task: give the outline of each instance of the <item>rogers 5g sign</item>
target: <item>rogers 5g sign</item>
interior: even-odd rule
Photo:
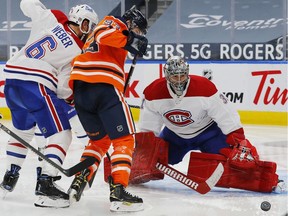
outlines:
[[[171,56],[176,54],[184,57],[188,60],[283,60],[284,57],[283,44],[249,43],[238,43],[232,44],[224,43],[218,44],[220,43],[182,43],[180,44],[152,44],[148,45],[147,55],[142,57],[143,59],[150,60],[165,60]]]

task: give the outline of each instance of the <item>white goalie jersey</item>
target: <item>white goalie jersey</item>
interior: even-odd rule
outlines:
[[[187,87],[182,96],[178,98],[172,91],[168,85],[165,78],[158,79],[145,88],[143,102],[141,108],[138,128],[142,131],[153,131],[157,137],[164,125],[179,136],[186,139],[192,138],[198,135],[215,122],[216,122],[225,135],[242,127],[239,115],[230,102],[223,94],[218,91],[216,87],[211,81],[204,77],[193,75],[189,75],[190,79],[188,80]]]
[[[62,11],[46,9],[44,5],[38,0],[21,0],[20,7],[24,14],[32,19],[32,29],[28,40],[25,46],[7,62],[3,74],[5,79],[15,79],[33,81],[40,83],[57,93],[58,97],[65,99],[70,96],[72,92],[68,85],[68,81],[71,68],[70,63],[76,55],[80,54],[83,43],[69,28],[67,24],[69,19],[67,17]]]

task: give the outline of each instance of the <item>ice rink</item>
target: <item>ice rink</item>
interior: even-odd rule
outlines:
[[[108,210],[110,205],[109,198],[109,188],[103,179],[103,165],[101,165],[97,174],[92,188],[84,193],[84,195],[79,202],[72,205],[68,208],[62,209],[51,209],[34,207],[34,191],[36,183],[36,168],[39,164],[37,157],[30,151],[21,170],[19,180],[15,189],[12,193],[8,193],[5,198],[0,200],[0,216],[7,216],[85,216],[127,215],[146,216],[214,216],[287,216],[288,212],[288,199],[287,192],[280,194],[266,194],[233,189],[213,188],[210,192],[205,195],[201,195],[192,190],[169,177],[165,177],[163,181],[151,181],[141,185],[129,186],[128,191],[143,198],[144,202],[145,210],[141,212],[121,214],[122,213],[112,213]],[[275,161],[278,165],[277,172],[281,179],[285,180],[287,190],[288,156],[288,150],[287,127],[276,127],[244,125],[247,138],[257,147],[261,160]],[[63,168],[69,168],[78,162],[83,149],[75,137],[70,148],[65,162]],[[5,148],[8,136],[4,131],[0,131],[0,174],[1,182],[5,172],[6,164]],[[62,176],[61,180],[56,182],[67,191],[73,178]],[[173,166],[180,171],[187,173],[187,165],[189,158],[185,157],[183,163]],[[266,212],[261,210],[260,206],[263,201],[267,201],[271,203],[271,209]],[[12,123],[1,119],[1,123],[10,128]]]

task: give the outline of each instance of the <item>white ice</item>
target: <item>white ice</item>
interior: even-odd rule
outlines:
[[[85,192],[80,201],[64,209],[40,208],[34,207],[35,196],[34,191],[36,183],[36,168],[39,164],[37,157],[30,151],[21,170],[19,180],[15,189],[12,193],[8,193],[4,199],[0,199],[0,216],[7,216],[100,216],[108,215],[151,216],[239,216],[284,216],[288,214],[288,201],[287,192],[280,194],[271,194],[259,193],[233,189],[214,188],[208,193],[204,195],[199,194],[169,177],[165,177],[163,181],[151,181],[142,185],[128,186],[128,191],[143,198],[145,208],[142,212],[121,214],[109,212],[109,190],[108,186],[103,179],[103,167],[101,164],[91,189]],[[288,150],[287,127],[275,126],[260,126],[244,125],[247,138],[257,147],[261,160],[273,161],[277,163],[277,173],[287,184],[288,172]],[[66,169],[78,162],[83,149],[75,137],[63,166]],[[5,150],[6,143],[9,137],[4,131],[0,131],[0,180],[1,182],[6,169]],[[73,178],[71,177],[62,176],[61,180],[57,182],[63,189],[67,190]],[[189,158],[185,157],[183,162],[173,167],[185,173],[186,174]],[[266,212],[261,210],[260,206],[263,201],[267,201],[271,203],[271,209]],[[0,120],[6,126],[11,128],[11,121]]]

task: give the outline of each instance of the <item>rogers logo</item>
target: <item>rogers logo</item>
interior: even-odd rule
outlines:
[[[235,30],[253,30],[257,29],[274,28],[282,24],[284,19],[280,18],[271,18],[264,20],[243,20],[237,21],[236,19],[233,23],[229,20],[227,20],[223,19],[223,15],[216,15],[196,14],[192,14],[187,17],[191,19],[190,20],[188,24],[182,24],[180,25],[186,28],[195,28],[212,27],[219,26],[224,27],[226,31],[227,30],[231,29],[233,25]]]
[[[164,116],[165,118],[173,124],[182,127],[188,125],[194,122],[195,121],[191,119],[192,116],[190,112],[188,111],[176,109],[177,110],[171,110],[165,113]]]

